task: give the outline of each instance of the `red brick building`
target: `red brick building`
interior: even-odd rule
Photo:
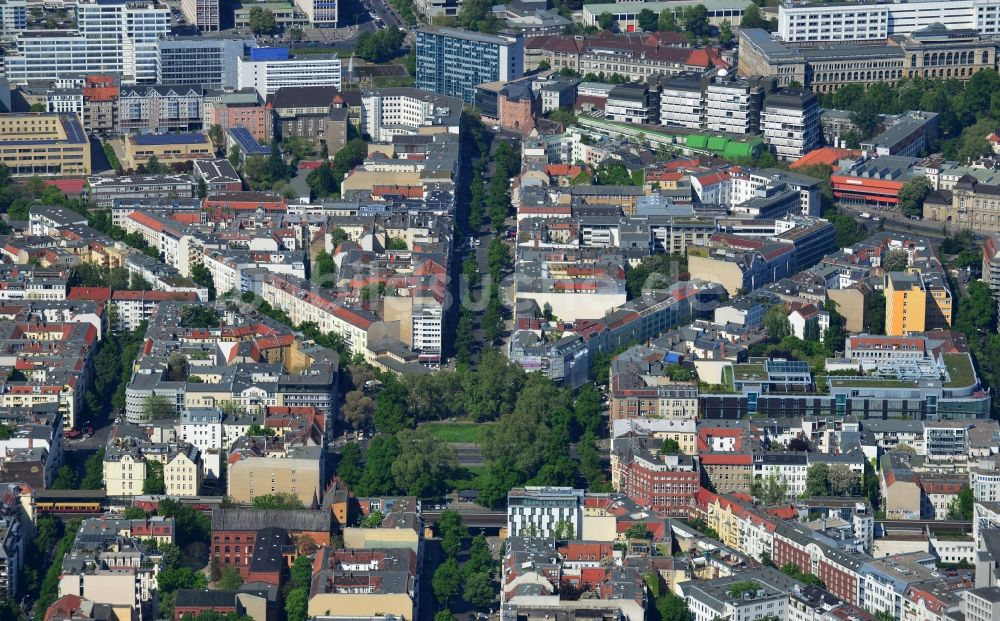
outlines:
[[[245,580],[266,582],[277,585],[280,580],[281,566],[275,567],[273,560],[280,558],[285,565],[294,560],[297,551],[292,542],[298,542],[301,546],[306,539],[319,546],[331,544],[332,515],[330,511],[316,510],[295,510],[291,511],[248,509],[215,509],[212,515],[212,530],[211,553],[223,567],[230,566],[236,567]]]
[[[658,450],[663,440],[634,438],[621,438],[614,441],[612,452],[612,480],[617,490],[633,499],[637,503],[673,517],[687,516],[689,503],[699,489],[700,473],[692,457],[684,455],[659,455]]]

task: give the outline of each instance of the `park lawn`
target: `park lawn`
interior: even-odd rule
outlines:
[[[446,442],[453,443],[477,443],[479,431],[485,424],[469,422],[452,422],[450,423],[429,423],[422,426],[428,430],[435,437]]]

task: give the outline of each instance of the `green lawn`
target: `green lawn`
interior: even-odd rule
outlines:
[[[450,443],[477,443],[479,430],[484,424],[469,422],[453,422],[451,423],[429,423],[422,426],[431,432],[437,438]]]

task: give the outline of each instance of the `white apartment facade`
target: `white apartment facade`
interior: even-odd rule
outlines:
[[[436,119],[453,112],[446,106],[462,107],[462,102],[456,99],[444,100],[440,96],[413,89],[388,89],[381,91],[364,92],[362,96],[362,111],[361,115],[362,133],[368,134],[374,142],[386,142],[396,135],[409,135],[419,128],[434,125]],[[450,133],[458,133],[458,125],[452,125],[447,128]]]
[[[238,88],[254,88],[263,99],[273,94],[280,88],[287,87],[332,86],[341,89],[342,63],[338,57],[313,57],[305,56],[293,58],[274,60],[252,60],[241,56],[238,62]]]
[[[860,40],[884,40],[892,35],[908,34],[935,23],[940,23],[950,29],[974,29],[985,35],[1000,34],[1000,3],[995,0],[919,0],[912,1],[878,3],[872,2],[857,3],[783,2],[778,7],[778,35],[781,40],[789,42]]]
[[[509,536],[527,536],[554,537],[559,529],[571,529],[572,538],[579,538],[582,528],[584,490],[565,487],[529,487],[511,489],[508,496],[507,524]]]

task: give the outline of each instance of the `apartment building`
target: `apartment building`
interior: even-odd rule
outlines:
[[[75,596],[121,610],[132,618],[141,621],[155,619],[158,586],[157,577],[163,566],[162,555],[145,541],[150,540],[167,543],[175,543],[173,518],[154,518],[147,520],[108,519],[103,516],[83,521],[69,550],[63,558],[58,588],[59,596]]]
[[[27,486],[23,487],[15,483],[0,484],[0,596],[15,600],[21,595],[26,587],[23,570],[32,526],[31,516],[25,511],[24,501],[32,502],[34,493]]]
[[[122,133],[165,130],[184,131],[202,129],[203,88],[197,85],[177,86],[150,85],[135,87],[123,87],[120,91],[118,102],[116,130]]]
[[[507,526],[509,536],[525,536],[554,537],[557,532],[568,534],[570,539],[579,538],[582,532],[584,491],[568,487],[547,487],[529,486],[522,488],[514,488],[508,493]]]
[[[885,275],[886,317],[886,334],[890,336],[903,336],[932,329],[946,329],[951,325],[953,312],[953,302],[950,290],[939,274],[930,274],[893,272]]]
[[[103,464],[103,480],[110,496],[135,496],[144,494],[143,485],[149,470],[149,461],[156,461],[162,464],[165,492],[169,496],[199,496],[204,474],[198,448],[186,443],[172,442],[151,442],[141,427],[128,423],[118,423],[113,430],[106,449]]]
[[[90,143],[77,115],[68,115],[45,113],[12,114],[0,114],[0,161],[14,176],[74,176],[89,175],[91,171]]]
[[[295,57],[291,56],[288,48],[251,48],[248,56],[241,56],[237,63],[238,80],[236,85],[238,89],[254,88],[263,100],[285,87],[330,86],[341,89],[341,60],[335,55],[306,55]]]
[[[124,201],[177,198],[181,199],[196,197],[197,184],[191,176],[186,174],[170,174],[168,175],[124,175],[106,176],[96,175],[88,178],[91,200],[99,207],[112,207],[115,201]],[[112,209],[112,223],[120,228],[124,226],[125,217],[132,213],[122,209],[116,210]]]
[[[202,32],[216,32],[220,30],[219,8],[220,0],[182,0],[181,5],[181,9],[187,21]]]
[[[663,440],[648,440],[633,438],[620,438],[612,441],[611,462],[612,483],[617,490],[642,505],[671,516],[687,517],[691,500],[699,488],[701,475],[695,459],[687,455],[662,455],[658,453]]]
[[[268,144],[274,139],[273,114],[253,88],[245,91],[219,94],[208,94],[204,101],[204,128],[210,128],[214,125],[218,125],[225,131],[239,127],[244,127],[258,143]]]
[[[489,35],[448,28],[429,27],[416,29],[416,88],[459,99],[468,104],[474,103],[476,86],[490,82],[507,82],[522,76],[524,71],[524,41],[520,35]]]
[[[251,504],[256,497],[271,495],[279,492],[291,494],[300,500],[305,507],[316,507],[322,496],[326,470],[325,444],[322,440],[322,433],[315,429],[307,429],[304,437],[287,433],[282,436],[240,437],[229,450],[227,470],[227,494],[237,502]]]
[[[339,549],[331,546],[324,546],[317,554],[315,575],[310,588],[308,611],[309,616],[321,616],[328,610],[336,610],[340,614],[361,618],[368,618],[390,615],[400,619],[415,619],[418,600],[417,588],[419,571],[417,551],[406,548]]]

